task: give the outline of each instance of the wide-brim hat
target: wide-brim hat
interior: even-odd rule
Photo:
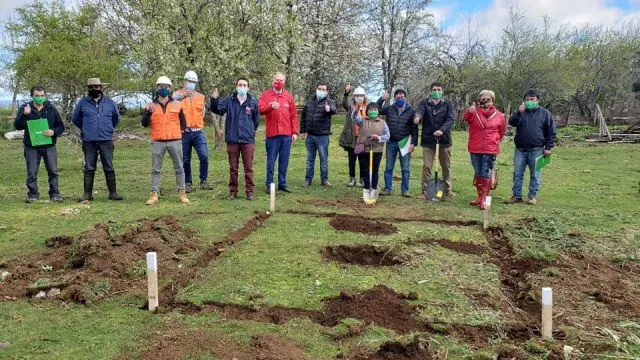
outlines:
[[[99,85],[104,86],[109,84],[107,83],[102,83],[100,79],[98,78],[89,78],[87,81],[87,86]]]

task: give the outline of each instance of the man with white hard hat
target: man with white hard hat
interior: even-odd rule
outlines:
[[[192,191],[192,178],[191,165],[192,149],[195,149],[200,163],[199,168],[200,188],[203,190],[212,190],[213,186],[208,183],[208,147],[206,137],[204,130],[205,100],[205,96],[201,93],[195,90],[198,82],[198,75],[193,71],[187,71],[182,82],[183,87],[173,94],[173,99],[182,103],[182,107],[186,120],[186,127],[182,139],[184,168],[187,194]]]

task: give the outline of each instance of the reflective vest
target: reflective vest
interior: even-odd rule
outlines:
[[[180,140],[182,137],[179,114],[182,107],[181,103],[177,101],[168,101],[164,112],[162,108],[162,105],[158,103],[154,103],[155,107],[150,118],[150,136],[152,141],[157,141]]]
[[[204,118],[205,100],[205,96],[199,92],[193,91],[191,97],[186,94],[186,91],[182,90],[177,92],[184,97],[181,101],[183,110],[186,120],[186,128],[204,128]]]

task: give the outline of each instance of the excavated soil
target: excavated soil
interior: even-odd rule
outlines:
[[[376,220],[353,216],[337,215],[330,220],[330,225],[337,230],[354,232],[372,235],[386,235],[396,233],[398,230],[394,225]]]
[[[146,287],[146,270],[145,253],[152,251],[158,252],[158,262],[164,277],[171,278],[180,272],[184,257],[196,249],[197,244],[191,231],[181,227],[175,217],[165,216],[150,220],[144,219],[118,236],[112,235],[108,224],[101,223],[75,237],[59,236],[46,240],[47,250],[43,253],[29,256],[7,266],[7,271],[11,273],[10,278],[1,285],[4,300],[35,295],[42,292],[47,292],[47,297],[82,303],[89,300],[102,298],[114,293],[126,292],[144,294]],[[59,294],[53,289],[62,290]]]
[[[386,266],[401,265],[407,261],[400,255],[393,252],[391,248],[379,248],[369,245],[341,245],[339,246],[330,246],[326,247],[322,250],[322,254],[325,259],[335,261],[346,264],[350,264],[370,266]]]
[[[435,356],[429,349],[427,341],[423,343],[416,335],[411,343],[405,344],[398,342],[387,342],[381,345],[379,349],[375,353],[371,353],[364,349],[358,349],[348,356],[339,355],[337,359],[356,360],[424,360],[440,358]]]
[[[179,359],[198,358],[208,354],[220,359],[253,360],[304,360],[308,359],[303,350],[297,345],[278,335],[270,334],[259,334],[252,337],[249,344],[245,344],[239,341],[207,333],[200,329],[189,329],[177,326],[166,327],[160,332],[155,333],[148,342],[148,350],[142,355],[142,359]],[[130,358],[130,354],[123,353],[117,358],[122,360]]]
[[[398,223],[405,222],[423,222],[447,226],[474,227],[482,224],[480,222],[473,220],[456,220],[438,219],[430,218],[419,215],[408,214],[410,215],[401,217],[390,215],[383,218],[363,216],[358,215],[357,218],[372,221],[378,221],[383,220],[386,222]],[[332,218],[337,217],[355,217],[350,215],[339,214],[335,212],[320,212],[304,210],[286,210],[284,213],[295,215],[299,215],[317,217],[323,218],[326,217]],[[398,208],[398,212],[402,211]]]
[[[418,242],[428,244],[437,244],[447,249],[460,253],[474,255],[479,255],[483,254],[487,252],[487,248],[485,246],[466,242],[451,241],[447,239],[425,239]]]

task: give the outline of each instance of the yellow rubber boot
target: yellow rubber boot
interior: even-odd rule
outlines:
[[[191,202],[188,198],[185,190],[180,190],[179,193],[179,198],[181,203],[186,205],[190,205],[191,203]]]
[[[150,198],[144,203],[147,205],[152,205],[157,204],[159,200],[158,193],[156,192],[152,192]]]

